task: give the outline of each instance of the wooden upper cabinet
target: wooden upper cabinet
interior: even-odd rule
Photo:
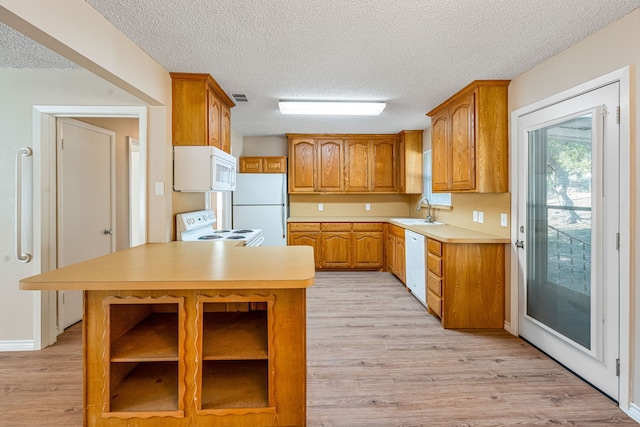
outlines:
[[[423,194],[423,130],[407,130],[399,133],[397,142],[398,186],[399,193],[406,194]]]
[[[441,191],[445,192],[450,190],[450,185],[449,181],[450,173],[450,168],[448,160],[449,154],[451,150],[450,145],[450,141],[448,137],[449,131],[449,123],[448,112],[444,112],[432,117],[432,189],[434,192]]]
[[[487,80],[485,81],[474,81],[428,114],[432,119],[432,149],[433,191],[496,193],[508,191],[508,113],[507,108],[508,80]]]
[[[263,166],[263,173],[287,173],[287,158],[284,156],[268,156],[263,158],[262,162]]]
[[[451,186],[452,190],[467,190],[475,188],[475,149],[474,126],[474,93],[469,96],[464,97],[457,103],[452,105],[450,109],[451,133],[450,139],[451,143]]]
[[[396,147],[395,138],[389,139],[374,139],[372,142],[372,178],[371,191],[376,192],[397,192],[397,169],[395,168],[396,162]]]
[[[405,131],[410,136],[405,139],[404,132],[398,135],[362,134],[312,134],[308,135],[296,134],[289,134],[289,193],[399,193],[418,194],[422,192],[422,131]],[[313,174],[307,167],[313,162],[315,168]]]
[[[274,156],[252,157],[243,156],[239,158],[239,169],[240,173],[286,173],[287,159],[285,156]]]
[[[222,103],[221,110],[221,125],[222,127],[220,132],[221,142],[221,149],[229,154],[231,151],[231,112],[229,107],[223,104]]]
[[[208,145],[215,146],[230,153],[230,137],[231,131],[230,110],[235,104],[209,74],[176,73],[170,73],[172,78],[172,127],[173,145]]]
[[[289,193],[311,193],[316,192],[316,172],[317,168],[316,161],[317,160],[315,139],[311,138],[295,138],[290,140],[289,146],[290,172],[288,177]]]
[[[317,190],[323,192],[340,192],[344,190],[344,161],[343,140],[322,140],[317,140],[318,172]]]
[[[346,139],[345,144],[345,192],[366,192],[370,191],[371,183],[371,173],[369,165],[370,161],[370,141],[367,139]]]
[[[208,145],[218,147],[216,148],[221,148],[220,130],[221,130],[221,103],[211,88],[207,88],[208,100]]]

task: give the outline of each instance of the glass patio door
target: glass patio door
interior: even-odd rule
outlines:
[[[520,117],[517,122],[520,148],[519,171],[520,195],[518,256],[521,269],[520,283],[519,334],[614,399],[618,399],[618,379],[616,370],[619,344],[618,319],[619,295],[617,235],[618,230],[619,140],[616,112],[619,96],[617,82]]]

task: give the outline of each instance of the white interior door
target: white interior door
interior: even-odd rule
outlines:
[[[115,136],[113,132],[72,119],[60,118],[57,123],[58,213],[58,237],[57,260],[58,268],[107,254],[115,251]],[[58,325],[61,330],[82,319],[82,291],[60,291],[58,295]]]
[[[618,400],[619,390],[617,367],[619,355],[619,127],[617,116],[619,101],[619,83],[615,82],[522,116],[517,121],[518,142],[518,226],[519,300],[519,334],[614,399]]]

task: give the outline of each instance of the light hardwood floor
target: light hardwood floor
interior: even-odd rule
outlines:
[[[307,293],[308,330],[307,336],[308,352],[308,427],[345,426],[511,426],[556,425],[601,426],[637,425],[610,400],[525,342],[503,331],[461,331],[443,330],[435,319],[388,273],[318,272],[316,283]],[[82,426],[82,395],[81,326],[75,324],[61,335],[57,344],[40,352],[0,353],[0,427],[41,426]]]

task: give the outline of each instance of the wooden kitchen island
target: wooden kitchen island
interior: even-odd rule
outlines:
[[[306,419],[306,288],[313,285],[315,272],[312,249],[308,247],[239,247],[211,242],[173,242],[165,244],[147,244],[28,278],[19,282],[22,290],[84,290],[83,345],[84,377],[84,426],[305,426]]]

